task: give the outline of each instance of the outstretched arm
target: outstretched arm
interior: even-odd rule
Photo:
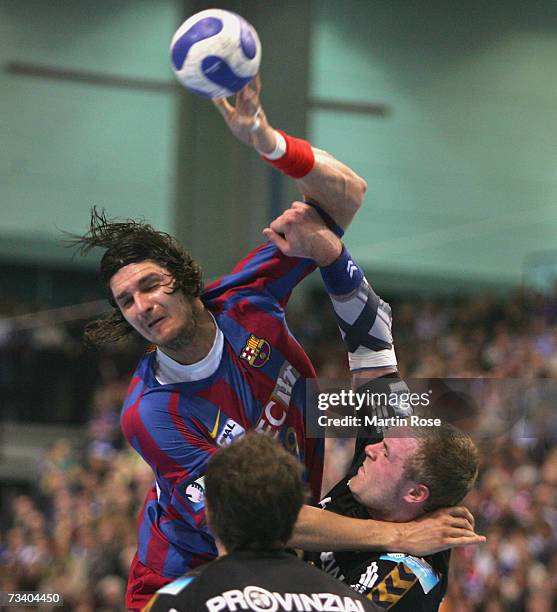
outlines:
[[[346,517],[324,510],[309,506],[303,506],[298,517],[293,534],[288,544],[291,547],[310,551],[369,550],[383,550],[391,552],[403,552],[419,556],[429,555],[450,548],[460,547],[486,542],[486,537],[475,534],[473,515],[464,507],[454,507],[441,509],[408,523],[396,523]]]
[[[260,97],[261,83],[258,76],[237,94],[234,107],[225,97],[212,100],[232,132],[239,140],[254,148],[268,161],[294,178],[304,198],[317,204],[330,215],[337,224],[346,229],[362,203],[367,186],[366,182],[351,169],[328,153],[313,147],[305,141],[293,138],[278,132],[271,126],[261,106]]]

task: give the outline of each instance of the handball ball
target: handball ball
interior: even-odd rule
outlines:
[[[178,80],[186,87],[196,94],[210,98],[230,96],[241,89],[257,75],[261,58],[261,45],[256,31],[248,22],[235,13],[218,9],[209,9],[197,13],[186,20],[178,29],[172,38],[170,51],[173,70]]]

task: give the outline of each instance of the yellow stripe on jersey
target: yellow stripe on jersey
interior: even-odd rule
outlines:
[[[151,599],[146,606],[142,608],[141,612],[149,612],[157,599],[158,595],[156,593]]]
[[[416,583],[418,579],[411,570],[410,570],[402,563],[398,563],[390,573],[385,576],[381,582],[377,583],[371,591],[367,594],[367,598],[377,604],[384,609],[389,609],[397,603],[412,587]]]

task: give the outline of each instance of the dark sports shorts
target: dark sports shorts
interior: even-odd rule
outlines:
[[[173,581],[175,579],[166,577],[154,571],[140,562],[136,553],[132,561],[129,573],[126,597],[126,607],[130,610],[141,610],[151,599],[158,589]]]

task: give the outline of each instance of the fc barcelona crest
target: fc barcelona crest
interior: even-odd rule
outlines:
[[[240,358],[245,360],[254,367],[259,368],[266,364],[269,361],[271,353],[271,347],[267,340],[261,338],[257,338],[255,335],[251,334],[240,354]]]

